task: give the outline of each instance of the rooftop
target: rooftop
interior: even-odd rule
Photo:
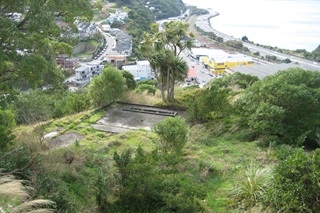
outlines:
[[[126,65],[128,66],[123,66],[122,68],[123,70],[132,71],[137,71],[138,70],[138,66],[136,65]]]
[[[291,63],[289,64],[256,64],[256,63],[251,66],[238,66],[230,68],[228,69],[234,72],[239,72],[245,74],[249,74],[255,76],[256,76],[260,79],[262,79],[266,77],[267,76],[272,75],[281,70],[285,70],[289,68],[298,67],[302,68],[299,65]]]
[[[226,52],[222,50],[217,49],[201,48],[192,48],[192,53],[196,56],[207,56],[211,60],[217,62],[228,62],[226,61],[233,62],[238,62],[253,61],[252,58],[242,54],[231,54]]]
[[[148,65],[146,66],[150,65],[149,61],[145,60],[141,61],[137,61],[136,63],[141,66],[146,65]]]

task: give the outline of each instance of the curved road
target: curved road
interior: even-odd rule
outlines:
[[[100,56],[94,60],[90,62],[79,62],[79,64],[80,66],[85,65],[88,63],[95,62],[93,63],[98,63],[100,64],[107,55],[109,53],[110,53],[116,44],[115,38],[109,34],[104,32],[97,26],[98,31],[106,38],[106,49],[100,53]],[[66,78],[64,82],[73,82],[75,77],[75,74],[71,76],[67,78]]]
[[[306,69],[320,71],[320,67],[319,63],[309,60],[301,58],[286,54],[281,53],[252,44],[251,43],[243,42],[243,45],[247,47],[251,52],[259,52],[261,56],[262,55],[273,55],[277,57],[277,58],[284,59],[289,58],[292,62],[300,64],[300,65]],[[221,37],[226,41],[231,40],[241,40],[220,32],[211,27],[209,19],[219,15],[217,11],[209,10],[209,14],[200,16],[198,17],[196,22],[196,26],[202,29],[203,31],[208,32],[212,32]]]

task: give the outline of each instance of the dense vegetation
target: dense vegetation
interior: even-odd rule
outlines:
[[[127,100],[131,95],[154,99],[159,92],[141,94],[128,91],[125,78],[120,75],[116,77],[118,72],[112,68],[106,68],[103,75],[96,79],[86,91],[70,94],[69,104],[64,107],[78,114],[60,119],[50,120],[49,112],[55,112],[61,106],[48,104],[51,108],[43,107],[47,101],[39,102],[33,106],[34,112],[18,112],[31,122],[46,121],[33,126],[11,128],[16,138],[1,148],[0,166],[2,175],[12,173],[21,178],[30,180],[29,185],[35,188],[32,198],[46,197],[55,202],[57,210],[63,212],[93,211],[98,212],[141,212],[145,211],[160,212],[238,211],[255,210],[272,212],[277,210],[318,212],[319,208],[317,201],[319,194],[318,178],[320,170],[317,132],[319,107],[319,73],[296,68],[280,72],[263,80],[259,80],[251,76],[240,74],[215,79],[202,89],[195,87],[176,89],[176,103],[187,108],[187,123],[180,117],[165,119],[154,126],[151,132],[144,130],[136,130],[118,134],[112,134],[95,130],[90,126],[110,110],[85,110],[100,102],[95,101],[95,87],[102,87],[108,97],[102,105],[111,103],[121,97],[117,94],[111,98],[116,85],[97,83],[114,77],[120,80],[118,84],[124,88],[122,100]],[[58,131],[60,135],[74,133],[82,135],[83,140],[76,140],[68,147],[52,148],[50,140],[43,140],[43,134]],[[0,203],[10,209],[7,205],[17,206],[8,194],[4,196]],[[42,100],[46,100],[49,94],[38,91],[27,95],[40,95]],[[313,149],[307,154],[300,146],[304,144]],[[152,82],[145,81],[141,85],[157,86]],[[8,111],[1,114],[2,118],[10,116]],[[160,96],[153,104],[161,104]],[[21,120],[11,120],[12,125]],[[83,95],[81,99],[74,98],[78,95]],[[37,101],[29,96],[30,102]],[[145,98],[142,103],[148,103]]]
[[[62,9],[70,8],[74,1],[49,1],[40,8],[35,7],[39,1],[34,0],[21,3],[5,1],[0,11],[4,32],[0,37],[4,45],[0,46],[1,65],[0,70],[1,89],[0,126],[0,212],[209,212],[320,212],[320,184],[319,120],[320,110],[320,73],[296,68],[285,70],[261,80],[249,75],[237,73],[212,80],[203,89],[196,86],[183,88],[175,87],[174,83],[185,75],[185,64],[179,56],[176,47],[184,48],[179,39],[186,35],[185,24],[168,22],[164,33],[145,34],[145,46],[141,46],[160,73],[158,81],[143,81],[136,85],[131,74],[107,66],[100,76],[96,76],[89,86],[75,92],[71,92],[60,86],[60,79],[56,78],[57,86],[53,83],[44,90],[40,87],[51,82],[52,72],[61,71],[51,68],[54,55],[63,47],[68,50],[69,46],[49,36],[52,28],[44,24],[35,29],[33,25],[39,21],[52,21],[56,13],[49,13],[52,6],[66,15]],[[117,100],[127,101],[131,100],[141,104],[161,105],[169,104],[186,109],[186,114],[182,112],[180,116],[166,118],[154,125],[151,130],[139,129],[116,134],[101,131],[94,128],[100,119],[111,112]],[[21,24],[8,20],[9,9],[20,9],[28,18]],[[175,94],[172,99],[162,100],[161,89],[164,85]],[[68,20],[80,15],[80,6],[89,7],[88,1],[83,1]],[[26,46],[30,48],[28,54],[19,54],[19,50]],[[15,39],[11,50],[10,28]],[[32,36],[37,37],[37,42],[29,43]],[[32,89],[20,90],[22,84]],[[155,40],[156,35],[161,35],[163,40]],[[46,20],[36,19],[37,13]]]
[[[68,43],[60,41],[60,33],[63,31],[57,25],[57,21],[63,21],[74,27],[74,22],[76,18],[86,20],[90,20],[92,16],[91,6],[87,0],[76,1],[72,0],[60,1],[44,1],[33,0],[29,1],[2,1],[0,8],[0,25],[1,29],[0,36],[0,68],[0,80],[1,84],[0,93],[1,96],[8,93],[12,93],[12,90],[28,87],[34,88],[48,84],[55,86],[59,85],[64,78],[60,70],[56,68],[55,61],[55,56],[60,53],[67,53],[71,54],[72,48]],[[17,13],[20,13],[20,18],[13,16]]]
[[[128,12],[129,20],[126,22],[125,29],[133,38],[133,52],[135,57],[142,58],[141,52],[138,51],[138,44],[142,41],[143,37],[143,33],[150,30],[149,27],[151,24],[157,20],[165,19],[171,17],[175,17],[180,16],[182,12],[186,10],[185,6],[181,0],[174,0],[176,1],[168,0],[158,0],[154,1],[150,0],[125,0],[121,1],[109,1],[112,2],[116,2],[118,6],[124,6],[128,8]]]
[[[183,1],[179,0],[173,0],[175,1],[169,0],[112,0],[109,2],[115,2],[120,6],[127,6],[131,8],[133,7],[142,8],[147,7],[151,14],[153,14],[153,17],[158,20],[165,19],[171,17],[175,17],[181,15],[181,11],[183,11],[186,9],[184,4]]]
[[[154,76],[160,88],[163,102],[174,102],[174,90],[176,82],[183,82],[187,76],[188,66],[187,64],[180,55],[184,50],[192,48],[193,46],[193,42],[192,40],[193,34],[187,31],[188,29],[188,24],[180,21],[170,21],[163,24],[163,30],[159,31],[159,24],[152,24],[150,33],[144,33],[144,39],[140,44],[139,49],[143,56],[149,61],[150,65],[154,71]]]

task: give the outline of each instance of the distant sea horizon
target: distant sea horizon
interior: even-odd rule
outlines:
[[[316,49],[320,44],[320,0],[232,0],[182,0],[186,4],[193,5],[199,8],[210,9],[219,12],[220,15],[210,19],[211,26],[215,29],[221,32],[236,38],[241,38],[245,35],[251,41],[257,44],[268,45],[284,49],[296,50],[297,49],[304,49],[310,52]]]

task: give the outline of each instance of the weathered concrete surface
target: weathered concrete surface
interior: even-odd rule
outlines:
[[[61,147],[70,145],[74,143],[75,143],[76,139],[79,143],[84,137],[85,139],[85,136],[77,133],[68,133],[57,137],[53,139],[49,142],[49,147],[50,149],[53,148]]]
[[[127,128],[115,126],[107,125],[94,124],[90,126],[93,126],[91,127],[97,130],[106,132],[119,133],[126,132],[133,129],[138,129],[136,128]]]
[[[149,114],[137,112],[127,111],[123,111],[133,106],[131,105],[124,105],[120,104],[115,107],[108,108],[104,117],[97,122],[97,124],[93,124],[91,125],[95,130],[100,131],[116,133],[122,133],[131,130],[143,129],[146,130],[151,130],[154,125],[158,122],[166,118],[166,116],[154,114]],[[68,133],[60,136],[56,136],[60,133],[58,132],[47,133],[45,140],[50,140],[48,143],[50,148],[56,148],[70,145],[75,143],[76,139],[79,142],[87,136],[76,133]],[[186,117],[186,112],[182,111],[177,111],[177,116]],[[152,107],[153,110],[158,109],[164,111],[160,108],[156,108]],[[149,107],[143,107],[147,109]],[[56,137],[54,138],[51,140],[52,137]]]
[[[115,130],[111,132],[116,132],[116,127],[119,128],[120,132],[127,130],[128,131],[134,129],[140,129],[151,130],[154,125],[158,122],[166,118],[166,116],[151,114],[142,113],[129,111],[125,111],[122,109],[127,109],[133,106],[120,105],[115,108],[109,108],[106,113],[105,117],[101,119],[97,122],[99,125],[109,126],[108,127],[104,127],[104,129],[108,129]],[[177,116],[181,115],[179,116],[185,117],[185,112],[178,112]],[[92,127],[100,131],[102,126],[96,126],[92,125]],[[160,109],[158,110],[164,110],[162,109],[158,108]],[[153,110],[156,108],[152,108]]]

